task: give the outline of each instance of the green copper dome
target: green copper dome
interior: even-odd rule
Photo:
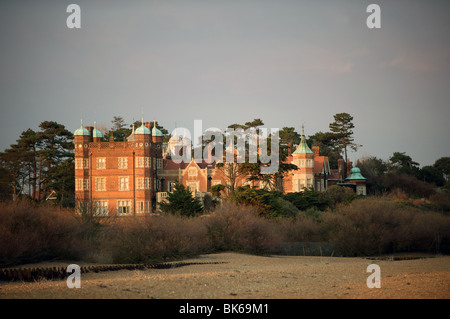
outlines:
[[[94,127],[93,133],[93,137],[96,138],[103,138],[103,133],[95,128]]]
[[[89,136],[90,134],[89,130],[87,130],[87,129],[83,127],[82,121],[81,120],[81,124],[80,128],[79,128],[74,132],[74,136]]]
[[[150,135],[151,133],[150,129],[149,129],[142,124],[140,127],[135,130],[134,134],[137,135]]]
[[[351,169],[349,177],[346,178],[346,180],[367,180],[361,174],[360,169],[357,167],[355,167]]]
[[[156,122],[155,120],[152,130],[152,136],[163,137],[163,133],[156,127]]]
[[[96,138],[103,138],[103,133],[97,129],[96,128],[96,122],[94,122],[93,137]]]

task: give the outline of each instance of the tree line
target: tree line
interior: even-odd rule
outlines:
[[[0,200],[15,200],[21,197],[26,197],[38,202],[47,200],[51,198],[62,206],[74,207],[75,203],[74,194],[74,155],[73,134],[61,124],[54,121],[45,121],[40,123],[37,130],[28,129],[22,132],[16,143],[0,153]],[[406,153],[395,152],[387,162],[374,156],[358,160],[356,164],[367,179],[368,194],[379,194],[400,187],[410,190],[411,194],[421,194],[434,191],[434,187],[446,187],[450,173],[450,157],[439,158],[433,165],[420,168]],[[283,127],[279,132],[279,155],[280,163],[278,171],[273,174],[261,174],[260,169],[264,164],[258,159],[257,163],[218,163],[217,168],[223,170],[227,185],[217,186],[214,190],[226,188],[228,194],[235,194],[237,180],[246,175],[249,181],[260,181],[267,191],[280,191],[280,178],[286,173],[297,168],[294,164],[282,163],[300,141],[301,135],[292,127]],[[328,156],[331,168],[337,168],[338,159],[343,158],[346,162],[348,151],[355,151],[362,146],[354,142],[353,117],[347,113],[334,114],[334,121],[329,124],[329,131],[316,133],[307,137],[306,141],[309,147],[320,146],[320,155]],[[122,116],[113,116],[111,128],[96,127],[104,132],[104,140],[124,141],[131,134],[133,129],[143,125],[140,120],[127,125]],[[257,118],[250,122],[229,124],[227,128],[240,129],[244,131],[249,128],[257,129],[265,125],[261,119]],[[167,143],[171,136],[164,127],[156,123],[157,128],[161,130]],[[203,138],[201,147],[205,148],[212,138]],[[219,142],[225,143],[225,139]]]

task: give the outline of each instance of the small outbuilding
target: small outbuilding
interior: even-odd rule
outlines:
[[[357,167],[355,167],[351,169],[350,174],[345,180],[346,183],[354,184],[356,188],[355,190],[357,195],[367,196],[366,187],[366,178],[362,176],[360,169]]]

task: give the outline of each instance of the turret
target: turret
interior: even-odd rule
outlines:
[[[137,142],[150,142],[151,136],[151,132],[149,128],[145,126],[145,124],[143,118],[142,119],[142,125],[134,131],[134,135],[136,143]]]
[[[156,126],[156,121],[154,121],[152,131],[152,139],[153,143],[162,143],[163,139],[163,134]]]
[[[75,149],[76,151],[83,150],[83,149],[87,150],[88,146],[88,144],[91,140],[91,135],[88,129],[83,126],[83,122],[81,119],[81,125],[74,133],[74,141]]]
[[[103,133],[96,128],[96,122],[94,122],[94,127],[92,133],[93,141],[96,142],[102,142],[103,140]]]
[[[306,188],[314,187],[314,154],[306,143],[306,139],[304,133],[304,129],[302,125],[302,133],[300,142],[296,149],[292,154],[292,163],[298,167],[298,168],[293,174],[292,182],[294,191],[301,191]]]

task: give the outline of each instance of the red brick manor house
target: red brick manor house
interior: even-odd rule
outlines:
[[[94,126],[82,126],[74,132],[75,158],[75,196],[78,207],[93,207],[96,214],[103,215],[115,214],[120,215],[143,215],[153,213],[158,202],[164,199],[173,187],[173,183],[177,180],[190,189],[194,196],[200,197],[209,192],[212,186],[218,184],[226,185],[227,181],[222,170],[207,162],[197,163],[193,160],[188,163],[176,163],[168,156],[171,143],[163,143],[163,134],[153,123],[142,121],[142,125],[136,129],[123,141],[104,141],[103,134]],[[299,168],[283,177],[283,189],[285,193],[302,191],[306,188],[313,188],[318,191],[323,191],[333,184],[351,185],[358,194],[366,195],[365,178],[361,176],[358,168],[351,168],[351,163],[347,162],[349,176],[343,177],[344,160],[340,160],[338,170],[331,170],[326,156],[319,156],[319,147],[308,148],[303,131],[301,140],[293,153],[288,156],[286,162],[294,164]],[[258,182],[248,182],[244,176],[237,180],[237,186],[248,185],[257,188],[265,188]]]

